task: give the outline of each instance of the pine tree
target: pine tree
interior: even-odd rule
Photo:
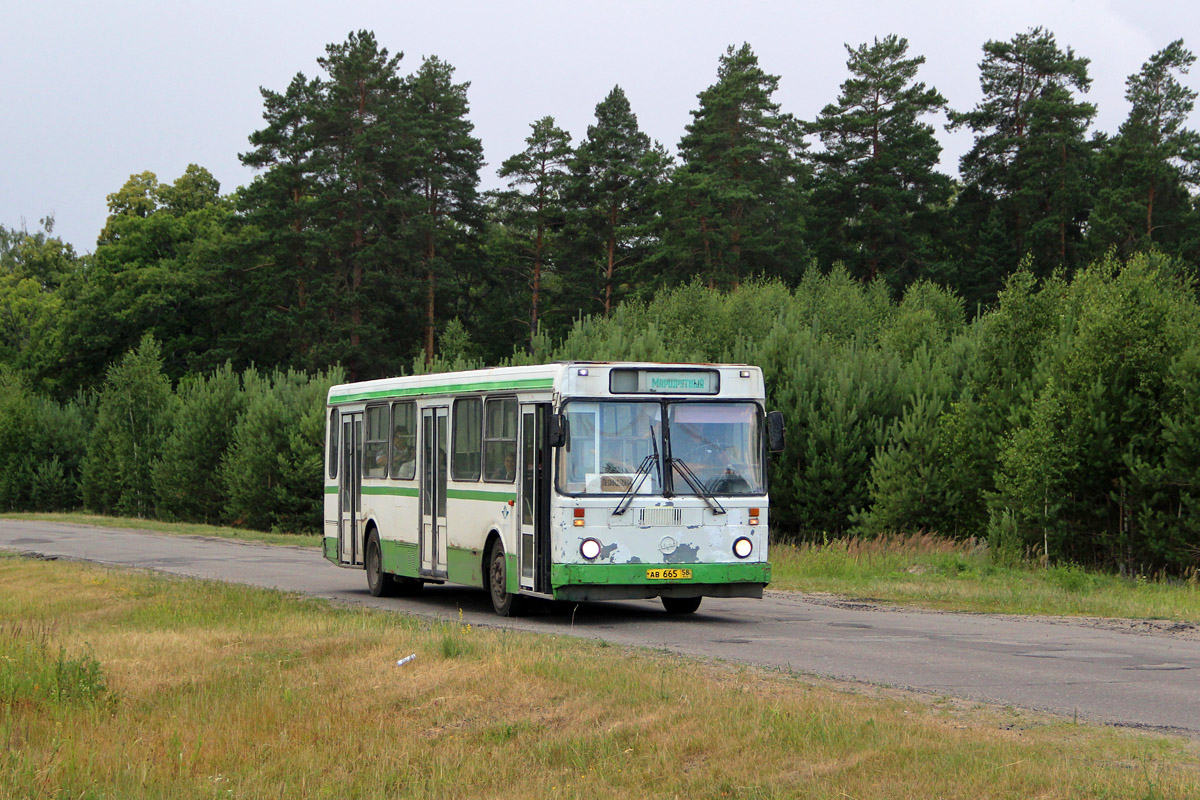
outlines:
[[[109,368],[100,398],[96,423],[92,431],[82,468],[81,485],[84,503],[89,509],[145,517],[153,513],[152,469],[160,456],[169,425],[172,400],[170,383],[164,374],[161,349],[152,336],[147,334],[138,346]]]
[[[326,46],[326,56],[317,60],[329,76],[323,83],[322,102],[316,107],[312,125],[319,145],[315,155],[323,250],[329,259],[340,307],[348,317],[343,323],[349,349],[344,358],[352,375],[365,375],[369,367],[363,339],[376,343],[387,336],[388,305],[379,303],[381,284],[376,278],[393,269],[401,250],[392,235],[397,218],[392,200],[407,175],[408,164],[403,146],[406,132],[401,121],[402,80],[397,72],[402,54],[390,55],[386,48],[380,48],[370,31],[350,35],[345,43]]]
[[[566,269],[571,276],[563,290],[568,293],[568,308],[579,313],[602,313],[605,317],[644,280],[640,268],[649,255],[655,211],[652,201],[669,167],[670,158],[663,147],[641,131],[624,91],[618,85],[595,107],[595,123],[588,127],[587,137],[580,143],[572,163],[570,197],[576,212],[572,220],[572,254]]]
[[[152,479],[158,516],[162,518],[211,523],[222,521],[226,497],[220,476],[222,460],[229,446],[237,418],[246,402],[239,377],[227,363],[208,375],[192,374],[181,380],[176,392],[177,408],[170,431],[165,439],[164,450],[168,455],[153,466]]]
[[[427,362],[434,358],[438,314],[437,287],[440,280],[451,296],[457,288],[465,295],[471,279],[460,277],[469,266],[467,257],[482,224],[480,200],[478,194],[479,170],[483,162],[481,141],[473,135],[473,125],[468,118],[467,83],[453,83],[454,67],[435,57],[424,59],[420,69],[404,83],[406,118],[411,134],[411,184],[415,199],[411,218],[412,240],[425,281],[424,351]]]
[[[1194,107],[1197,93],[1180,84],[1177,75],[1186,74],[1196,58],[1178,39],[1153,55],[1136,74],[1129,76],[1125,96],[1132,106],[1117,135],[1102,151],[1098,173],[1102,181],[1096,206],[1089,223],[1089,238],[1097,255],[1113,245],[1124,255],[1153,244],[1169,252],[1179,252],[1188,235],[1185,230],[1190,202],[1189,189],[1200,185],[1200,134],[1184,126]]]
[[[250,300],[247,316],[269,329],[283,328],[286,337],[279,362],[314,368],[341,362],[357,379],[400,369],[416,339],[407,333],[419,323],[412,297],[414,267],[412,220],[423,211],[416,174],[422,154],[407,81],[398,72],[402,54],[390,55],[370,31],[358,31],[341,43],[328,45],[318,63],[326,75],[311,81],[299,73],[283,95],[264,90],[266,128],[250,136],[257,149],[241,156],[244,163],[265,170],[244,194],[251,261],[240,266]]]
[[[820,136],[824,149],[811,157],[818,166],[813,192],[813,222],[810,231],[812,246],[822,264],[843,260],[855,275],[866,281],[885,274],[895,290],[905,287],[936,257],[940,213],[950,196],[950,180],[935,170],[941,151],[930,126],[919,119],[945,107],[945,97],[914,78],[925,57],[907,57],[908,40],[892,35],[855,48],[847,47],[850,78],[844,82],[837,103],[826,106],[807,130]]]
[[[1007,42],[989,41],[983,46],[984,57],[980,65],[983,99],[971,112],[951,112],[951,127],[966,125],[976,133],[975,145],[960,161],[960,170],[977,203],[998,206],[1004,228],[1014,245],[1018,258],[1031,253],[1035,266],[1042,274],[1061,266],[1072,268],[1079,264],[1078,246],[1089,207],[1090,147],[1083,136],[1096,108],[1075,98],[1075,92],[1086,92],[1091,83],[1086,70],[1090,61],[1058,47],[1053,34],[1038,27]],[[988,287],[993,298],[1004,275],[1017,265],[975,262],[973,268],[988,275],[984,280],[974,279]],[[981,228],[967,232],[964,257],[968,261],[979,245]],[[962,208],[959,219],[986,221],[990,215]]]
[[[664,198],[663,217],[668,220],[658,256],[664,278],[698,276],[712,287],[730,287],[755,274],[782,276],[797,274],[803,259],[803,215],[807,171],[799,156],[804,146],[798,122],[771,100],[780,79],[763,71],[748,43],[737,49],[730,46],[720,60],[717,82],[699,94],[700,105],[679,144],[682,165],[673,173]]]
[[[526,139],[526,149],[506,159],[498,172],[499,177],[509,179],[509,190],[501,195],[503,221],[519,244],[519,259],[523,267],[521,277],[529,286],[528,339],[531,345],[537,333],[543,299],[543,272],[555,266],[555,236],[564,224],[567,214],[565,199],[572,149],[568,132],[556,126],[553,117],[548,116],[531,123],[531,133]]]
[[[310,363],[310,356],[321,335],[317,330],[319,318],[332,311],[329,294],[313,299],[324,283],[319,277],[318,206],[314,201],[318,188],[318,175],[312,159],[317,147],[312,119],[321,94],[321,81],[296,74],[283,94],[262,87],[265,127],[251,134],[248,141],[256,148],[239,156],[243,164],[262,172],[239,193],[239,205],[248,224],[241,251],[232,259],[224,283],[230,288],[226,304],[250,324],[230,330],[231,346],[240,353],[252,352],[263,363]],[[274,336],[262,337],[262,329],[274,330]],[[278,343],[273,351],[263,348],[269,343]]]

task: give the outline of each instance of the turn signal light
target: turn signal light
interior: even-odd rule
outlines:
[[[759,523],[759,508],[749,508],[749,524],[753,526]]]
[[[579,527],[583,527],[585,523],[584,519],[585,509],[581,508],[574,508],[574,526]]]

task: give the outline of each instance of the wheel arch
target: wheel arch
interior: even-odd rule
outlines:
[[[487,534],[481,556],[480,568],[483,579],[483,589],[490,590],[490,580],[489,560],[491,551],[493,546],[498,542],[503,548],[503,538],[498,528],[492,527]]]

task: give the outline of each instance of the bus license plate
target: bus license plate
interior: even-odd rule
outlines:
[[[657,569],[648,569],[646,573],[647,580],[690,580],[692,577],[692,570],[683,568],[659,568]]]

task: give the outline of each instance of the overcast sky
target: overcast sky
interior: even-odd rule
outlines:
[[[485,150],[484,189],[500,185],[494,171],[506,157],[521,150],[531,122],[549,114],[579,142],[593,118],[594,107],[616,85],[623,87],[644,131],[674,151],[701,91],[715,81],[718,59],[728,45],[749,42],[765,70],[782,78],[775,100],[800,119],[813,119],[837,94],[846,76],[844,43],[856,45],[894,32],[910,41],[910,54],[926,56],[919,78],[942,92],[954,109],[967,110],[980,99],[977,67],[985,40],[1005,40],[1038,24],[1054,32],[1060,45],[1091,59],[1089,100],[1099,106],[1095,129],[1114,132],[1127,114],[1124,81],[1157,51],[1179,36],[1192,51],[1200,51],[1200,3],[1153,0],[1008,0],[1002,3],[872,0],[710,2],[706,0],[571,2],[450,1],[291,2],[12,2],[0,16],[0,225],[35,229],[41,217],[55,215],[57,235],[90,253],[107,214],[105,197],[137,172],[148,170],[170,183],[192,162],[211,170],[227,193],[254,177],[238,160],[250,134],[262,126],[260,86],[282,91],[297,71],[313,77],[326,44],[343,41],[351,30],[373,29],[381,46],[403,54],[402,72],[413,72],[424,56],[435,55],[455,66],[457,80],[470,82],[471,117]],[[971,145],[970,132],[942,133],[944,171],[954,175],[958,159]],[[1200,89],[1200,67],[1184,80]]]

